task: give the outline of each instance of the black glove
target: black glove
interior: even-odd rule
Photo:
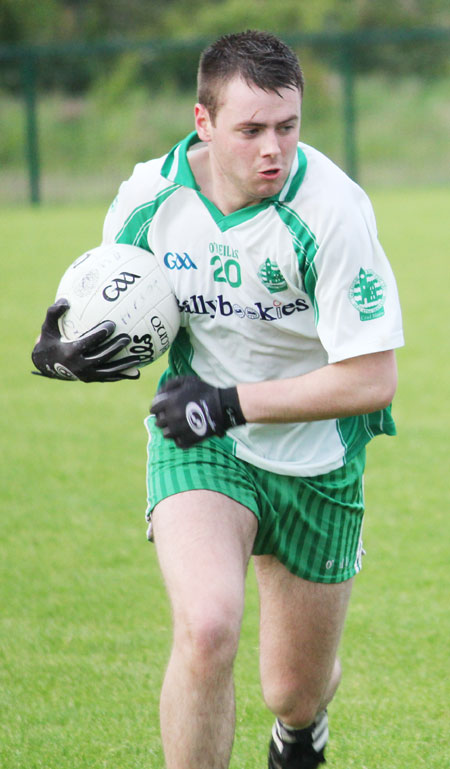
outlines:
[[[156,416],[156,425],[162,429],[165,438],[173,438],[179,448],[188,448],[213,435],[223,436],[229,428],[246,423],[240,405],[236,387],[224,388],[214,387],[194,376],[169,379],[154,398],[150,412]]]
[[[110,382],[122,379],[135,379],[139,377],[139,371],[133,374],[125,373],[126,369],[139,363],[139,356],[129,356],[114,360],[109,360],[129,343],[130,337],[124,333],[113,337],[115,322],[107,320],[99,324],[74,341],[62,341],[57,320],[70,308],[66,299],[60,299],[48,308],[40,336],[32,352],[32,360],[38,370],[31,373],[53,378],[68,380],[81,380],[85,382],[101,381]]]

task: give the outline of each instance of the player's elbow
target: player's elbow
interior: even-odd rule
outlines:
[[[379,410],[385,408],[391,404],[395,394],[396,390],[396,383],[390,382],[382,382],[378,388],[376,388],[376,392],[374,395],[374,407],[372,410]]]
[[[381,381],[372,380],[360,388],[358,395],[354,397],[353,403],[350,407],[351,414],[366,414],[382,410],[391,404],[396,390],[396,388],[393,382]]]
[[[392,350],[381,355],[378,363],[382,362],[382,365],[377,366],[373,372],[369,382],[367,382],[369,398],[371,402],[371,411],[379,410],[387,407],[392,402],[397,388],[398,376],[395,354]]]
[[[397,386],[397,369],[394,350],[390,350],[363,356],[346,362],[342,365],[351,370],[353,379],[353,386],[350,390],[350,399],[349,406],[353,414],[369,413],[383,409],[392,402]]]

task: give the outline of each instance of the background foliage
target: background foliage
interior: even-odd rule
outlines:
[[[39,4],[31,0],[2,0],[0,7],[0,41],[10,43],[91,40],[119,35],[142,38],[214,36],[238,28],[249,27],[268,28],[279,33],[294,29],[300,31],[388,27],[446,25],[450,22],[450,10],[446,0],[378,0],[316,0],[310,3],[297,0],[283,0],[274,12],[272,0],[210,0],[207,4],[200,0],[165,0],[164,4],[156,0],[115,0],[114,4],[106,0],[40,0]]]
[[[270,30],[281,35],[319,31],[332,32],[379,28],[414,28],[426,26],[448,26],[450,22],[450,8],[446,0],[376,0],[320,0],[301,2],[294,0],[282,0],[274,14],[272,0],[211,0],[207,3],[200,0],[130,0],[64,0],[0,0],[0,41],[4,43],[64,44],[123,38],[135,40],[183,40],[187,42],[200,38],[210,40],[221,34],[251,27]],[[355,64],[359,69],[389,71],[401,68],[413,71],[439,72],[445,52],[417,44],[410,48],[406,63],[401,51],[390,51],[374,57],[360,48],[355,51]],[[96,69],[91,60],[86,60],[82,67],[78,66],[75,71],[67,61],[47,66],[45,74],[46,84],[75,91],[83,90],[96,76]],[[195,72],[197,53],[174,54],[173,62],[165,59],[162,70],[182,84]],[[430,52],[425,66],[423,53]]]

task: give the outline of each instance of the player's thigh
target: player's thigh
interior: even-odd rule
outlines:
[[[209,490],[191,490],[172,495],[159,502],[155,508],[152,516],[155,543],[162,572],[172,604],[175,626],[179,626],[206,634],[227,626],[235,628],[240,624],[243,609],[246,571],[257,529],[257,519],[252,512],[229,497]]]
[[[260,598],[260,637],[261,675],[263,687],[269,695],[287,691],[300,692],[319,701],[329,685],[343,628],[353,580],[332,584],[326,584],[307,581],[291,573],[274,556],[259,556],[254,559]]]

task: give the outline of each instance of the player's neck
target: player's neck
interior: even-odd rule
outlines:
[[[231,186],[227,179],[220,173],[220,169],[215,167],[210,155],[208,146],[204,146],[189,153],[188,157],[192,172],[201,191],[224,215],[228,215],[236,211],[251,205],[255,205],[260,200],[248,200],[246,196],[240,195],[238,190],[233,186]]]

